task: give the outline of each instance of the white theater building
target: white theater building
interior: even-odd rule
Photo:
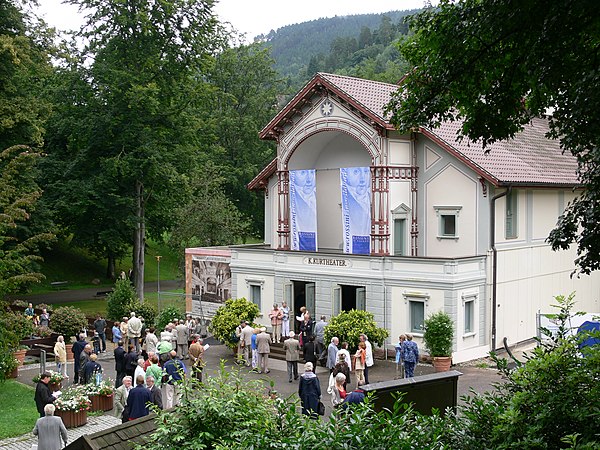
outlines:
[[[421,128],[410,134],[399,134],[387,120],[383,109],[398,86],[319,72],[261,131],[261,138],[277,141],[277,157],[247,187],[265,192],[265,244],[230,247],[231,294],[257,302],[262,312],[261,322],[268,325],[268,313],[274,303],[286,301],[296,310],[305,305],[314,317],[337,315],[341,310],[364,309],[373,313],[378,324],[390,331],[390,348],[401,333],[412,332],[420,345],[423,319],[433,312],[444,309],[455,322],[454,363],[483,356],[493,348],[501,348],[504,336],[511,345],[532,338],[536,333],[536,312],[552,312],[553,296],[576,291],[577,310],[599,311],[600,281],[598,274],[571,278],[576,251],[553,252],[545,240],[569,201],[577,195],[576,161],[544,136],[548,129],[546,119],[537,119],[513,140],[492,145],[486,155],[480,144],[456,141],[457,123],[445,124],[436,129]],[[369,225],[366,254],[355,254],[348,242],[340,169],[368,167],[370,206],[366,219]],[[289,181],[295,170],[312,172],[316,193],[312,204],[317,217],[307,247],[299,250],[297,227],[306,214],[293,211]]]

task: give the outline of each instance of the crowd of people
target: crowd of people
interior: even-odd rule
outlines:
[[[325,315],[314,323],[309,312],[303,307],[295,318],[297,323],[290,329],[290,311],[285,302],[280,306],[275,304],[269,315],[273,333],[267,333],[266,327],[254,328],[245,321],[241,321],[234,333],[238,341],[237,362],[259,373],[270,374],[269,358],[271,344],[283,342],[288,382],[298,381],[298,391],[303,413],[315,418],[323,412],[321,386],[315,370],[319,363],[328,369],[330,375],[326,392],[330,395],[332,408],[346,408],[349,404],[362,402],[365,396],[362,386],[369,383],[369,370],[374,364],[372,345],[365,334],[361,334],[356,352],[351,356],[348,343],[333,337],[325,344],[325,329],[328,324]],[[204,353],[208,346],[203,344],[198,323],[189,315],[184,319],[174,320],[159,331],[152,327],[146,328],[143,319],[134,313],[113,324],[112,331],[113,351],[116,375],[114,401],[114,414],[124,422],[142,417],[150,413],[149,406],[154,405],[160,409],[173,407],[180,403],[180,384],[188,374],[201,382],[204,364]],[[84,332],[79,335],[72,349],[74,357],[73,384],[101,383],[103,371],[97,355],[106,352],[106,321],[98,314],[93,326],[94,333],[90,344]],[[54,409],[50,407],[55,399],[48,385],[49,374],[43,373],[36,388],[35,400],[40,419],[36,425],[37,433],[45,434],[45,430],[52,428],[57,442],[62,438],[62,428],[53,417]],[[418,347],[410,334],[402,334],[396,346],[396,363],[403,367],[405,377],[412,377],[419,358]],[[67,358],[64,339],[61,335],[57,340],[54,351],[59,371],[67,378]],[[305,364],[301,375],[297,368],[302,356]],[[349,391],[353,372],[356,386],[353,391]],[[183,361],[189,359],[189,369]],[[163,402],[163,386],[166,398]]]

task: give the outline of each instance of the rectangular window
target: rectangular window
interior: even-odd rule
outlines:
[[[366,309],[366,288],[362,287],[360,287],[356,289],[356,309],[358,310],[365,311]]]
[[[410,328],[412,333],[423,333],[423,327],[425,312],[425,303],[421,301],[413,301],[409,301],[410,324]]]
[[[464,306],[464,332],[465,334],[474,332],[474,322],[473,324],[474,316],[474,307],[475,303],[474,299],[469,301],[465,301]]]
[[[456,237],[456,216],[452,215],[442,214],[441,217],[441,235],[444,237]]]
[[[438,217],[438,239],[451,239],[458,240],[459,236],[459,216],[462,206],[434,206],[434,208]]]
[[[405,255],[405,235],[406,219],[394,219],[394,255],[399,256]]]
[[[508,239],[513,239],[518,237],[518,224],[517,220],[518,202],[517,204],[518,196],[518,192],[510,190],[506,197],[506,215],[505,238]]]
[[[257,305],[260,311],[261,307],[261,286],[252,284],[249,286],[250,290],[250,301]]]

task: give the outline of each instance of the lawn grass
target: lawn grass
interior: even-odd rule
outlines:
[[[43,293],[53,291],[52,282],[68,281],[68,285],[63,289],[79,289],[93,287],[110,287],[114,285],[114,280],[106,279],[106,260],[97,258],[82,249],[73,248],[68,240],[63,239],[57,242],[53,248],[42,255],[44,259],[40,266],[40,271],[47,277],[39,284],[30,286],[31,293]],[[179,266],[183,260],[183,255],[179,255],[165,244],[149,240],[147,244],[145,263],[145,281],[156,281],[158,277],[158,270],[156,256],[161,254],[160,269],[160,280],[173,280],[182,278],[182,273]],[[117,261],[117,275],[122,271],[127,272],[131,267],[130,256]],[[94,284],[91,280],[99,280],[100,284]]]
[[[107,302],[106,298],[101,299],[92,299],[70,302],[62,304],[55,304],[54,307],[61,306],[72,306],[78,308],[84,312],[87,317],[94,317],[98,312],[105,317]],[[164,309],[166,306],[173,305],[182,306],[185,311],[185,298],[183,289],[161,292],[160,305],[160,309]],[[156,292],[150,292],[145,295],[145,301],[153,305],[158,308],[158,296]]]
[[[39,416],[34,400],[35,389],[31,387],[12,380],[7,380],[0,388],[0,420],[0,439],[19,436],[32,431]]]

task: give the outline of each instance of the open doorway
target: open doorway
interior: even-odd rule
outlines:
[[[305,307],[310,313],[313,320],[315,316],[315,283],[303,281],[292,281],[293,293],[293,298],[292,305],[290,305],[290,310],[294,312],[293,316],[294,324],[294,331],[298,333],[299,331],[299,323],[295,318],[300,315],[300,308]]]
[[[363,286],[343,285],[339,285],[334,294],[334,312],[337,316],[341,311],[360,310],[366,310],[366,288]]]

